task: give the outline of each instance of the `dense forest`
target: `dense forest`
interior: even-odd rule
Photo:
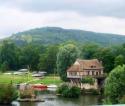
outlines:
[[[19,45],[28,44],[26,43],[42,44],[46,45],[53,44],[59,44],[70,40],[75,41],[82,44],[85,43],[83,44],[90,42],[96,43],[104,46],[113,45],[121,44],[125,42],[125,36],[117,35],[113,34],[99,33],[89,31],[79,30],[70,29],[66,29],[55,27],[44,27],[42,28],[38,28],[25,31],[17,33],[12,35],[11,37],[7,38],[8,39]]]

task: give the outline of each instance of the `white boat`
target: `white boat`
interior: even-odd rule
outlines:
[[[57,85],[52,84],[50,85],[46,86],[49,88],[57,88]]]

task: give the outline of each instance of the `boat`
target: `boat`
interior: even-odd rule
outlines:
[[[47,86],[43,84],[35,84],[31,86],[34,88],[39,89],[47,88]]]
[[[57,88],[57,85],[53,84],[46,86],[49,88]]]
[[[56,91],[57,89],[57,85],[52,84],[47,86],[47,90],[52,91]]]

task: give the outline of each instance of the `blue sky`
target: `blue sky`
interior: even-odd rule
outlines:
[[[80,29],[94,31],[99,32],[112,33],[121,34],[125,35],[125,0],[0,0],[0,38],[8,37],[9,36],[19,31],[27,30],[32,28],[49,26],[53,26],[66,28],[73,29]]]

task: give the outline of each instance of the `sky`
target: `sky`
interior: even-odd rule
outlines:
[[[80,29],[90,31],[108,33],[120,34],[125,35],[125,0],[0,0],[0,38],[4,38],[10,36],[14,33],[15,33],[30,29],[44,27],[49,26],[66,28],[67,29]]]

